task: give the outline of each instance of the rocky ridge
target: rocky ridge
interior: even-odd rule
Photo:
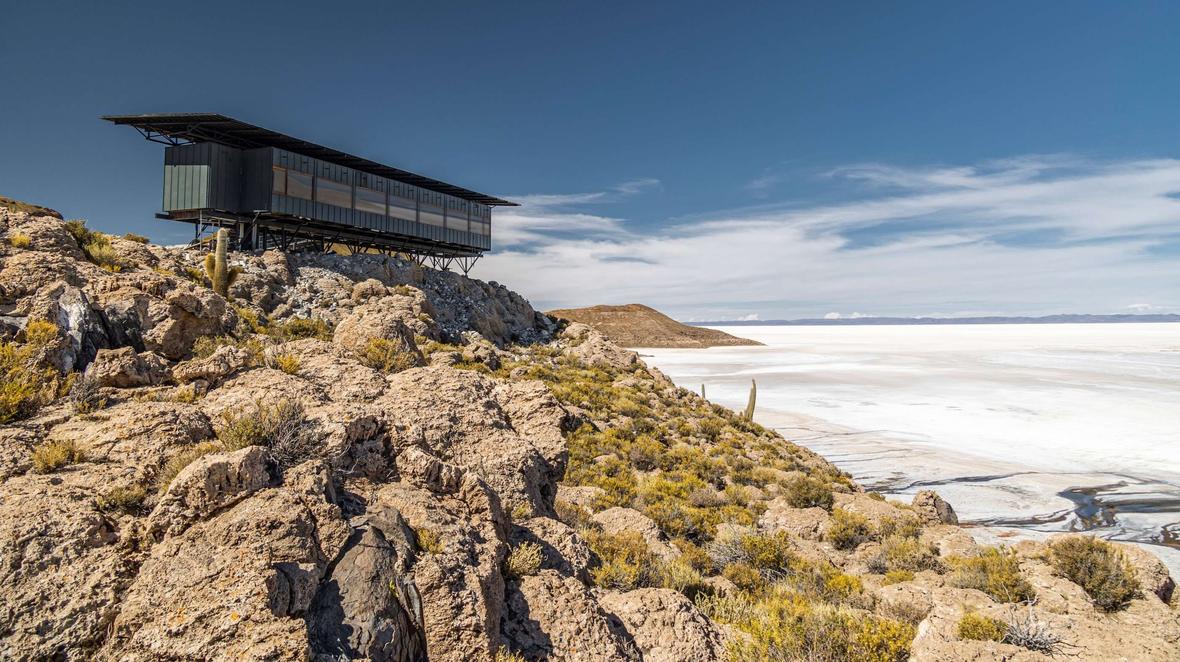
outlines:
[[[377,256],[234,254],[231,261],[243,271],[226,300],[212,292],[194,272],[204,255],[109,236],[101,255],[68,224],[44,211],[0,207],[0,335],[6,380],[5,402],[14,402],[0,433],[0,659],[339,660],[707,660],[839,655],[847,659],[1042,659],[1010,632],[1027,614],[1061,641],[1052,651],[1067,659],[1180,659],[1180,626],[1173,581],[1159,561],[1135,548],[1118,546],[1135,586],[1110,611],[1058,570],[1059,541],[1025,543],[994,553],[980,548],[935,493],[902,505],[865,492],[827,461],[678,387],[588,326],[556,324],[504,287]],[[1010,631],[990,640],[962,636],[967,613],[994,619]],[[1019,605],[995,586],[1016,587],[1028,597]]]
[[[677,321],[648,306],[640,304],[598,305],[584,308],[551,310],[547,313],[558,318],[585,324],[605,335],[610,340],[624,347],[673,348],[703,348],[719,346],[761,345],[755,341],[738,337],[713,329],[691,326]]]

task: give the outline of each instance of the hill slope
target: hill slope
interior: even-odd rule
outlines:
[[[647,306],[639,304],[599,305],[585,308],[559,309],[547,312],[552,316],[586,324],[603,334],[616,343],[625,347],[699,348],[718,346],[749,346],[762,344],[755,341],[737,337],[716,330],[685,325]]]

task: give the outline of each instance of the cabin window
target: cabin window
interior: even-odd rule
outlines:
[[[360,186],[356,187],[356,209],[359,211],[382,215],[386,215],[385,195],[383,192]]]
[[[276,166],[272,166],[272,193],[279,195],[286,195],[286,180],[287,170],[284,168]]]
[[[348,208],[352,208],[352,188],[350,184],[342,183],[324,178],[317,178],[316,185],[316,201],[322,203],[339,207]]]
[[[288,171],[286,179],[286,196],[307,200],[312,200],[312,187],[313,177],[311,174],[294,171]]]

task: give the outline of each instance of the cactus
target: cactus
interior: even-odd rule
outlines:
[[[217,230],[215,252],[207,255],[205,259],[205,270],[215,292],[224,297],[228,297],[228,289],[241,271],[236,267],[229,267],[227,257],[228,232],[224,228]]]
[[[751,386],[748,401],[746,408],[742,415],[743,419],[752,421],[755,409],[757,388],[755,380],[751,379]]]
[[[706,390],[705,385],[703,382],[701,385],[701,391],[700,391],[702,400],[703,399],[707,399],[706,394]]]

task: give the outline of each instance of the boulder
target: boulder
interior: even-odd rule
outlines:
[[[602,529],[604,533],[615,535],[627,532],[639,533],[644,539],[652,553],[664,560],[671,560],[677,558],[681,555],[680,550],[668,542],[666,538],[655,522],[640,512],[630,508],[618,507],[613,507],[594,514],[592,518]]]
[[[511,537],[513,547],[525,542],[529,542],[540,546],[542,551],[542,568],[555,570],[564,577],[574,577],[586,583],[590,582],[589,569],[592,563],[592,553],[586,541],[571,527],[558,520],[545,517],[532,517],[514,526]]]
[[[245,366],[248,360],[248,353],[244,350],[230,345],[226,345],[216,349],[212,354],[204,358],[188,360],[177,364],[172,370],[172,378],[178,383],[184,384],[201,380],[213,387]]]
[[[151,352],[138,353],[131,346],[115,349],[100,349],[86,372],[97,380],[101,387],[128,388],[161,384],[168,378],[168,366],[163,358]]]
[[[763,530],[772,532],[779,531],[785,531],[796,537],[811,540],[818,540],[822,539],[822,533],[830,519],[830,514],[820,507],[802,508],[794,508],[788,505],[786,500],[780,497],[772,500],[767,504],[767,508],[758,521],[758,527]]]
[[[400,351],[412,357],[414,365],[424,365],[425,361],[415,343],[413,332],[396,310],[388,309],[378,302],[364,304],[357,307],[340,321],[333,334],[333,343],[357,355],[361,355],[372,340],[383,340],[393,342]]]
[[[252,446],[230,453],[221,453],[206,455],[197,459],[184,468],[173,480],[149,517],[147,530],[157,538],[167,535],[179,535],[194,522],[205,519],[217,511],[229,507],[267,485],[270,480],[264,448]]]
[[[509,585],[502,631],[507,647],[529,659],[563,660],[574,662],[641,660],[641,656],[598,604],[588,589],[576,579],[562,577],[553,570],[542,570],[539,574],[525,577]]]
[[[925,524],[958,524],[958,518],[953,508],[935,492],[931,490],[922,490],[915,494],[912,501],[912,506],[914,510]]]
[[[727,659],[724,637],[715,625],[701,613],[691,601],[680,592],[669,589],[647,588],[623,593],[604,593],[598,601],[602,609],[619,620],[646,662],[678,662],[685,660],[704,662],[719,662]]]

